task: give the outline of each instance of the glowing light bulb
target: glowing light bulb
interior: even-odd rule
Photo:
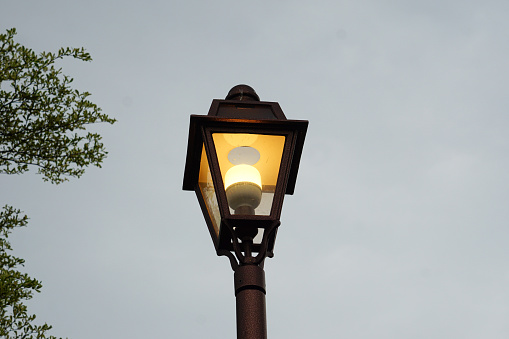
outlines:
[[[252,166],[244,164],[240,164],[232,167],[225,173],[225,188],[229,206],[234,210],[236,214],[254,214],[254,209],[260,205],[262,194],[262,187],[261,176],[258,170]]]

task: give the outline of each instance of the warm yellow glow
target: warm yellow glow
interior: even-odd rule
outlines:
[[[249,165],[242,164],[234,166],[227,171],[225,175],[225,189],[236,183],[243,182],[249,182],[253,183],[262,188],[262,184],[260,172],[254,167]]]
[[[263,185],[264,193],[276,187],[285,141],[285,136],[279,135],[272,135],[232,133],[213,133],[214,144],[223,180],[225,183],[225,173],[233,166],[243,164],[241,163],[232,163],[228,157],[229,153],[236,147],[248,146],[257,150],[260,154],[259,160],[255,163],[243,163],[251,165],[258,170],[261,176]],[[231,140],[232,143],[226,142]]]
[[[229,144],[234,147],[245,146],[250,146],[257,140],[258,136],[257,134],[234,133],[233,133],[229,133],[227,134],[223,134],[225,139],[228,143]]]

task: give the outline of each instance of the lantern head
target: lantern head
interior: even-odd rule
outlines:
[[[260,102],[257,94],[250,86],[239,85],[232,88],[225,100],[214,99],[207,116],[191,115],[188,145],[183,190],[195,190],[217,252],[234,250],[234,242],[238,241],[243,242],[246,236],[253,240],[252,251],[257,252],[264,248],[271,255],[275,239],[275,229],[279,224],[284,194],[293,194],[308,121],[286,119],[278,103],[274,102]]]

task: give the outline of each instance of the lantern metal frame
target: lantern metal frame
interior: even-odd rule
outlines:
[[[287,120],[278,103],[274,102],[260,102],[255,92],[249,87],[252,92],[243,92],[239,100],[230,100],[228,96],[225,100],[213,99],[208,115],[191,115],[190,122],[188,146],[184,178],[183,189],[195,191],[216,250],[216,254],[229,256],[234,271],[238,265],[233,257],[234,252],[240,264],[261,264],[266,256],[272,257],[275,240],[285,194],[293,194],[300,160],[308,124],[306,120]],[[212,133],[242,133],[285,136],[285,140],[275,189],[273,197],[270,215],[236,215],[230,213],[214,141],[212,137]],[[198,182],[201,158],[203,149],[205,150],[212,179],[221,219],[217,235],[204,199],[199,187]],[[264,230],[262,241],[258,244],[251,244],[250,248],[246,249],[239,235],[241,229],[256,228]],[[257,252],[258,256],[252,257],[251,252]],[[241,86],[236,86],[230,93],[236,89]]]

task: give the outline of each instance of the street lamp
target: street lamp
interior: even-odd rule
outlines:
[[[308,121],[298,120],[287,120],[277,102],[261,102],[255,91],[247,85],[238,85],[231,89],[225,100],[214,99],[207,115],[191,115],[183,190],[195,190],[218,256],[224,255],[229,258],[234,274],[237,311],[237,338],[254,339],[266,338],[264,259],[272,256],[284,195],[293,194]]]

